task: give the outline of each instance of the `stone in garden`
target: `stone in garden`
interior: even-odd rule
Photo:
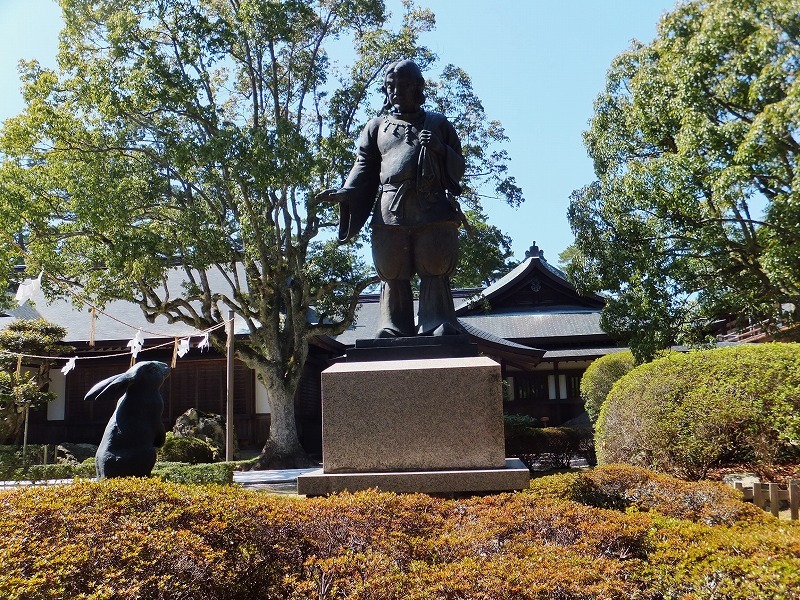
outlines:
[[[62,443],[56,447],[56,462],[64,464],[79,464],[90,458],[95,456],[98,448],[96,445],[84,443]]]
[[[226,425],[226,419],[222,415],[200,411],[194,408],[190,408],[176,419],[172,432],[175,437],[191,437],[199,439],[209,444],[214,449],[214,461],[220,461],[225,459]],[[239,455],[238,443],[234,431],[234,456]]]

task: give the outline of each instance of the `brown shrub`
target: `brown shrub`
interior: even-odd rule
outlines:
[[[789,568],[800,559],[800,528],[768,517],[712,527],[650,512],[631,513],[597,508],[532,492],[450,500],[426,496],[368,492],[307,500],[273,496],[228,486],[185,486],[153,480],[128,479],[2,492],[0,500],[0,598],[270,599],[333,598],[374,599],[650,598],[690,596],[705,597],[711,581],[729,598],[774,597],[800,583],[798,570]],[[610,503],[657,480],[651,474],[604,469],[591,474],[566,476],[567,485],[549,487]],[[742,593],[716,580],[723,575],[746,580]],[[639,495],[627,507],[661,506]]]
[[[651,511],[670,517],[713,525],[718,524],[731,525],[740,521],[760,520],[765,517],[763,511],[741,500],[741,494],[724,484],[708,481],[690,482],[629,465],[607,465],[584,472],[532,480],[530,493],[537,497],[563,498],[591,506],[622,511],[633,509],[640,511]]]

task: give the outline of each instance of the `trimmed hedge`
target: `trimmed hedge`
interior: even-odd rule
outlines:
[[[206,484],[229,485],[233,483],[233,472],[237,467],[238,463],[233,462],[201,464],[194,465],[186,463],[172,462],[157,462],[151,475],[165,481],[184,484]],[[95,459],[91,458],[78,465],[66,464],[32,465],[25,467],[21,467],[7,473],[9,480],[38,482],[48,480],[75,479],[93,479],[96,475]]]
[[[505,447],[507,456],[516,456],[531,470],[546,470],[562,468],[569,468],[572,458],[585,458],[589,464],[595,464],[593,430],[586,428],[552,427],[545,428],[527,427],[509,427],[507,418]]]
[[[92,460],[89,471],[82,465],[60,464],[36,465],[32,465],[26,469],[20,469],[15,474],[14,479],[19,480],[29,480],[34,482],[48,480],[72,479],[76,477],[83,477],[90,478],[95,476],[95,469],[94,460]]]
[[[23,468],[32,464],[40,464],[43,462],[46,445],[34,445],[32,444],[27,446],[25,461],[23,460],[22,451],[22,447],[17,445],[0,445],[0,469],[3,473],[14,472],[15,470]],[[53,456],[51,451],[49,457]]]
[[[725,462],[749,462],[755,467],[774,464],[790,442],[800,440],[800,345],[772,343],[747,345],[686,353],[675,353],[636,368],[615,384],[602,408],[596,428],[596,443],[598,458],[601,463],[623,462],[654,469],[689,479],[701,479],[710,468]]]
[[[630,512],[637,503],[626,502],[627,511],[602,509],[531,492],[452,500],[425,496],[367,492],[314,499],[289,498],[243,490],[235,486],[183,486],[152,479],[133,478],[0,492],[0,598],[166,599],[343,598],[356,599],[505,599],[742,598],[788,597],[800,587],[800,526],[764,516],[711,525],[659,514],[657,501],[648,512]],[[604,469],[600,488],[608,490],[646,488],[648,479],[661,487],[659,476]],[[563,488],[574,489],[574,473],[550,479],[567,481]]]
[[[18,446],[0,446],[0,479],[14,481],[31,481],[36,482],[51,479],[69,479],[77,477],[89,478],[95,476],[94,458],[89,459],[82,464],[53,463],[49,464],[40,464],[44,457],[44,445],[28,445],[26,460],[22,459],[22,449]],[[51,447],[47,457],[54,456]]]
[[[157,462],[153,469],[152,475],[160,478],[165,481],[184,484],[195,484],[202,485],[207,484],[228,485],[233,483],[233,472],[235,467],[235,463],[207,463],[194,465],[185,463],[167,462]]]

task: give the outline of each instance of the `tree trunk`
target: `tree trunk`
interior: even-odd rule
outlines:
[[[9,400],[0,410],[0,444],[9,445],[13,445],[18,444],[23,427],[23,417],[24,409],[15,402]]]
[[[310,459],[301,445],[297,433],[294,404],[294,394],[281,385],[276,385],[269,379],[269,374],[256,367],[257,377],[265,386],[268,391],[268,398],[271,410],[270,435],[254,468],[259,469],[278,469],[315,467],[319,464]]]

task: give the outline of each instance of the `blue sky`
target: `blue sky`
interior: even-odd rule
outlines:
[[[566,217],[570,193],[593,180],[592,165],[583,147],[581,134],[591,117],[593,100],[603,87],[611,60],[628,47],[632,38],[647,42],[655,36],[658,18],[675,5],[675,0],[419,0],[417,4],[431,8],[437,17],[437,29],[421,40],[439,55],[441,66],[450,62],[467,70],[490,118],[501,121],[510,139],[511,172],[523,189],[527,201],[516,211],[495,200],[484,200],[491,222],[512,237],[515,257],[521,260],[534,239],[552,263],[573,239]],[[53,65],[61,23],[59,6],[52,0],[0,0],[0,121],[23,110],[17,67],[18,60],[36,58],[46,65]],[[395,13],[401,12],[400,0],[385,0]]]

